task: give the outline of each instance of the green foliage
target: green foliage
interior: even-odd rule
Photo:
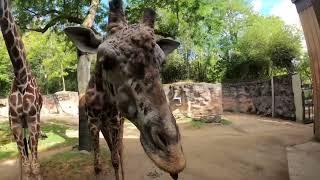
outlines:
[[[306,53],[304,53],[301,57],[298,63],[296,68],[301,77],[302,80],[304,84],[309,84],[313,83],[310,81],[312,81],[311,76],[310,59],[308,54]]]
[[[10,89],[12,81],[12,77],[13,75],[11,71],[11,62],[8,55],[6,48],[5,43],[1,35],[0,38],[0,77],[0,97],[6,97]]]
[[[223,78],[223,82],[236,82],[240,80],[241,81],[250,81],[260,79],[264,79],[268,77],[269,77],[270,63],[269,61],[263,61],[256,60],[258,61],[249,60],[245,60],[243,61],[237,61],[233,64],[228,67],[225,73]]]
[[[51,29],[60,31],[67,25],[78,24],[82,24],[87,14],[90,4],[91,0],[61,0],[57,1],[39,0],[27,0],[29,1],[21,0],[13,0],[14,13],[20,28],[25,31],[30,30],[41,32],[43,33]],[[107,16],[107,8],[105,5],[101,5],[98,10],[97,15],[98,18],[96,20],[97,24],[100,24],[105,21],[105,17]]]
[[[27,57],[31,65],[33,72],[37,78],[39,85],[44,93],[46,92],[53,93],[59,91],[64,90],[64,78],[69,75],[68,72],[74,73],[76,70],[77,57],[76,52],[71,43],[68,42],[63,34],[60,35],[56,33],[51,32],[47,32],[43,34],[35,32],[29,32],[25,34],[23,39],[26,45]]]
[[[299,57],[301,53],[301,36],[294,27],[286,26],[284,26],[276,33],[272,35],[272,39],[270,41],[269,48],[270,58],[272,63],[275,68],[280,68],[278,69],[284,68],[286,69],[288,73],[293,74],[295,70],[294,71],[294,66],[293,61],[299,58]]]
[[[229,1],[219,0],[214,1],[200,0],[182,0],[176,1],[154,0],[147,1],[139,0],[128,0],[129,5],[127,10],[130,22],[137,22],[139,19],[144,7],[152,7],[157,9],[158,15],[158,20],[156,26],[156,33],[162,36],[175,38],[182,43],[174,60],[170,57],[170,62],[165,65],[162,76],[166,83],[173,82],[187,78],[194,81],[203,82],[213,82],[264,79],[270,77],[271,73],[278,74],[292,72],[292,65],[294,60],[299,60],[301,49],[301,32],[290,26],[285,25],[285,23],[277,17],[263,16],[254,13],[251,6],[248,1],[242,0],[233,0]],[[180,72],[176,72],[177,68],[187,67]],[[185,73],[187,77],[180,75]]]
[[[27,58],[32,70],[33,74],[36,76],[38,84],[43,93],[53,93],[59,91],[64,90],[64,84],[67,84],[66,89],[69,90],[77,90],[76,79],[76,68],[77,58],[76,51],[73,46],[69,41],[66,41],[66,37],[62,34],[58,34],[53,32],[48,32],[43,34],[35,32],[28,32],[24,34],[23,39],[27,53]],[[6,96],[8,93],[11,86],[11,82],[13,78],[12,67],[4,42],[1,37],[0,42],[0,59],[4,62],[0,64],[0,96]],[[67,80],[63,79],[66,78]]]
[[[272,74],[274,75],[298,72],[306,79],[310,79],[310,69],[308,69],[308,60],[302,55],[301,38],[302,33],[292,26],[287,26],[282,20],[277,17],[259,15],[253,12],[248,0],[217,0],[213,1],[207,0],[181,0],[177,1],[157,0],[128,0],[127,13],[129,22],[138,22],[145,7],[151,7],[157,9],[156,33],[161,37],[170,37],[179,41],[181,45],[177,51],[169,57],[162,69],[162,78],[164,83],[169,83],[187,79],[198,82],[204,82],[243,81],[269,78]],[[89,0],[83,1],[75,0],[71,1],[13,0],[14,13],[20,27],[26,32],[23,38],[26,44],[28,59],[37,78],[43,93],[52,93],[62,90],[77,90],[76,71],[76,51],[72,44],[68,43],[64,35],[59,33],[65,26],[73,24],[80,24],[86,15],[90,2]],[[11,65],[3,41],[0,39],[0,57],[1,61],[0,68],[0,96],[7,96],[12,79]],[[100,5],[95,24],[95,29],[104,29],[108,8],[106,4]],[[43,32],[48,31],[43,34],[28,31],[28,29]]]
[[[165,83],[169,83],[176,82],[178,81],[187,79],[188,75],[188,67],[187,62],[185,62],[181,56],[177,53],[173,53],[173,54],[169,56],[162,68],[161,70],[162,72],[162,82]]]
[[[283,21],[276,17],[264,17],[253,15],[248,19],[248,26],[244,28],[235,45],[235,48],[233,52],[229,54],[229,61],[224,62],[226,70],[225,69],[223,81],[236,81],[240,80],[243,81],[269,78],[273,71],[273,75],[277,75],[285,73],[293,73],[294,70],[293,65],[293,61],[299,58],[302,47],[301,42],[301,32],[297,31],[294,27],[285,25]],[[286,68],[286,72],[282,70]]]

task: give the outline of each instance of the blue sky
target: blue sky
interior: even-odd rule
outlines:
[[[271,15],[278,16],[288,24],[295,25],[299,27],[300,28],[301,26],[299,17],[295,6],[291,1],[292,0],[251,0],[251,3],[255,11],[258,12],[263,15]]]
[[[271,12],[273,8],[281,3],[279,0],[260,0],[262,1],[257,0],[253,0],[253,3],[257,5],[257,2],[261,4],[257,6],[260,6],[259,12],[264,15],[268,15],[272,13]]]
[[[107,4],[109,0],[102,0],[100,1],[104,4]],[[128,0],[124,0],[125,5],[127,1]]]

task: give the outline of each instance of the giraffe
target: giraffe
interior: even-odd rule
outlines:
[[[18,32],[18,28],[15,23],[10,9],[8,0],[0,0],[0,25],[4,40],[13,66],[14,74],[14,78],[10,96],[9,97],[9,121],[11,130],[18,147],[21,161],[21,179],[29,179],[34,176],[37,179],[41,179],[40,170],[40,166],[38,160],[37,148],[38,144],[38,139],[40,131],[40,112],[42,105],[42,97],[39,91],[35,78],[32,74],[26,58],[26,52],[21,37]],[[27,142],[25,131],[27,128],[29,132],[29,138]],[[28,150],[29,148],[31,151],[31,157],[29,157]]]
[[[181,44],[170,39],[163,39],[157,40],[154,32],[154,28],[156,15],[155,11],[151,9],[146,9],[140,23],[136,24],[128,24],[123,8],[123,2],[120,0],[111,0],[109,3],[109,19],[107,29],[108,36],[103,40],[90,29],[82,27],[69,27],[65,29],[65,32],[75,44],[80,51],[87,53],[97,53],[97,60],[94,73],[89,83],[85,97],[90,132],[93,141],[94,161],[94,168],[95,174],[99,177],[101,170],[101,165],[99,143],[99,132],[101,131],[108,145],[111,152],[111,159],[115,174],[117,180],[120,178],[119,172],[119,168],[121,168],[122,179],[124,179],[124,171],[122,159],[123,149],[123,126],[124,118],[126,118],[134,124],[140,132],[140,141],[143,148],[150,159],[161,169],[170,174],[173,179],[178,179],[178,174],[186,167],[186,162],[181,143],[181,136],[175,119],[168,104],[160,79],[160,65],[165,62],[165,57],[177,48]]]

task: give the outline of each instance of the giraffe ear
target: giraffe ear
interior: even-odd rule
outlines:
[[[103,38],[94,33],[92,29],[81,27],[68,27],[64,30],[66,34],[66,35],[72,40],[78,49],[82,52],[94,54],[97,53],[98,48],[101,43],[103,42]]]
[[[176,41],[170,39],[164,38],[166,39],[161,39],[157,41],[157,43],[164,52],[166,56],[167,56],[180,46],[180,43]]]

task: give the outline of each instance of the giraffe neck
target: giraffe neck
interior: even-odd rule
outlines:
[[[28,83],[29,79],[30,72],[26,59],[26,55],[24,45],[22,41],[21,37],[18,32],[17,27],[13,19],[13,17],[9,7],[8,1],[6,0],[0,0],[0,4],[1,3],[0,9],[2,5],[2,16],[0,16],[0,25],[4,40],[13,66],[16,82],[19,90],[24,91]]]

